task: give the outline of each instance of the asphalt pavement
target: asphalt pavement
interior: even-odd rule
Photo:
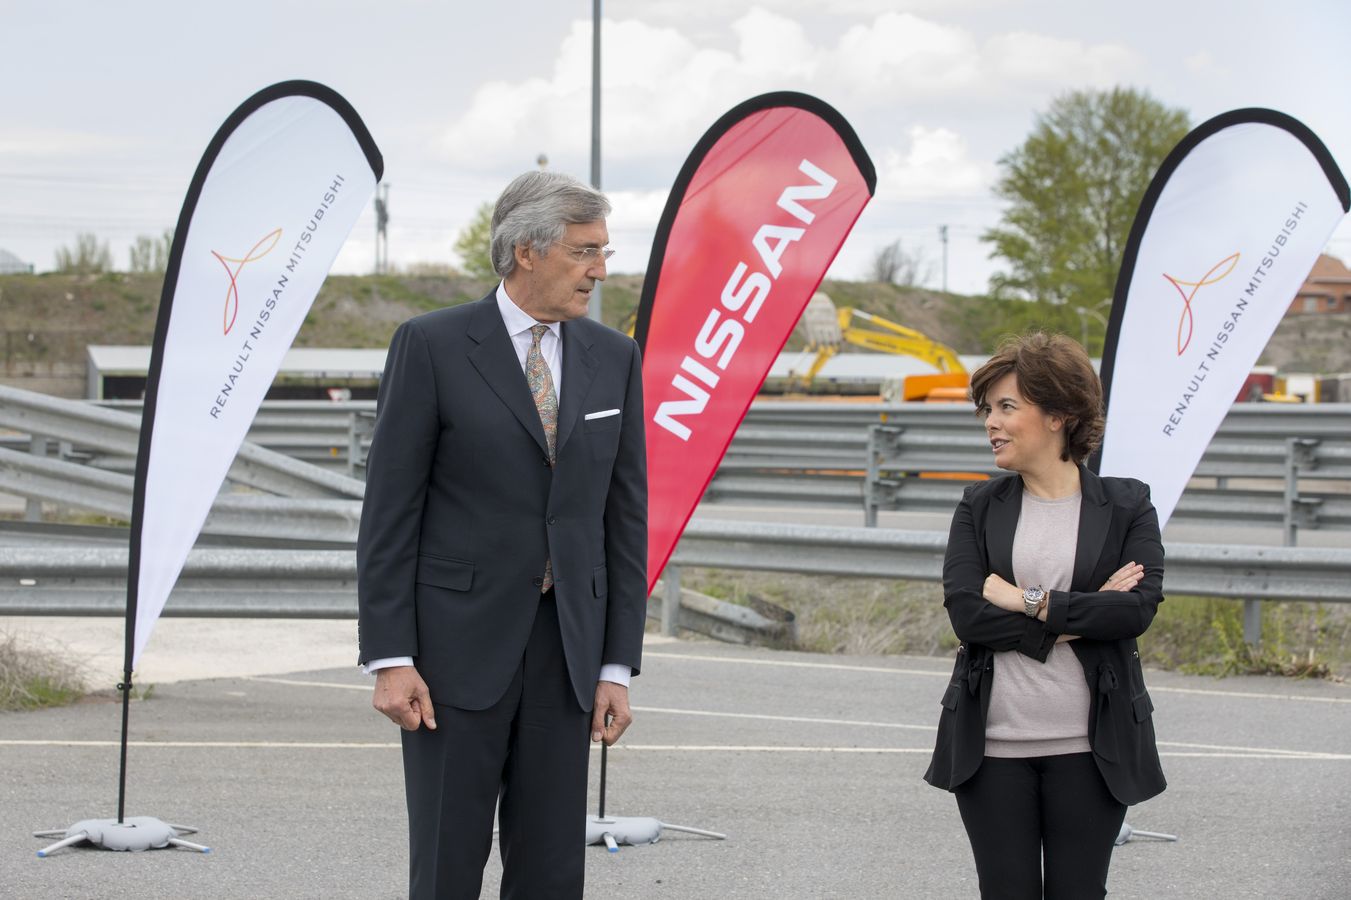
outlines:
[[[587,849],[588,898],[970,898],[978,893],[969,851],[952,797],[922,782],[949,661],[929,658],[834,657],[686,641],[650,644],[632,695],[638,719],[610,758],[607,812],[726,832],[726,841],[668,831],[655,846]],[[370,681],[351,666],[303,672],[166,681],[132,707],[127,813],[197,826],[210,855],[178,850],[125,854],[74,847],[39,860],[33,830],[63,828],[80,819],[116,815],[119,706],[107,700],[40,712],[0,714],[0,898],[390,898],[402,896],[408,855],[397,734],[369,705]],[[1134,841],[1116,849],[1109,885],[1113,898],[1345,898],[1351,881],[1351,686],[1251,677],[1222,679],[1148,672],[1169,790],[1127,814],[1133,828],[1178,834],[1178,843]],[[495,853],[486,871],[483,897],[496,897],[500,869]],[[598,753],[591,768],[592,813],[598,788]]]

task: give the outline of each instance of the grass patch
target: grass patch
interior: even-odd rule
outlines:
[[[1240,674],[1271,674],[1295,677],[1342,677],[1351,672],[1351,651],[1347,642],[1351,634],[1351,615],[1339,604],[1268,602],[1261,603],[1262,641],[1256,649],[1245,643],[1243,635],[1243,605],[1240,601],[1210,597],[1172,596],[1162,604],[1150,630],[1140,639],[1141,657],[1145,664],[1197,674],[1221,676]]]
[[[67,705],[83,697],[87,689],[77,668],[53,652],[29,646],[20,646],[15,635],[0,632],[0,711],[28,710]]]
[[[682,586],[747,607],[753,597],[787,608],[797,616],[798,649],[812,652],[863,655],[949,655],[958,643],[943,607],[941,586],[936,583],[687,568],[681,572]],[[1294,603],[1262,603],[1262,645],[1254,650],[1243,641],[1243,603],[1230,599],[1174,596],[1164,601],[1149,631],[1140,639],[1142,661],[1154,668],[1209,675],[1268,674],[1306,678],[1342,678],[1351,675],[1351,608],[1338,604]]]
[[[798,641],[795,648],[813,652],[858,655],[942,655],[956,647],[938,585],[932,583],[687,568],[681,571],[682,586],[738,605],[749,605],[753,596],[793,611],[797,618]]]

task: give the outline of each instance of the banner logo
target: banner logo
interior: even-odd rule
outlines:
[[[1190,344],[1194,329],[1194,322],[1191,303],[1201,288],[1218,283],[1232,272],[1241,256],[1237,252],[1219,262],[1197,281],[1188,281],[1177,279],[1167,274],[1162,276],[1175,287],[1183,301],[1183,308],[1179,319],[1177,335],[1177,355],[1181,356]]]
[[[263,237],[241,258],[226,257],[215,251],[210,252],[223,265],[229,278],[229,284],[225,298],[223,318],[223,334],[228,336],[234,325],[237,317],[239,301],[237,282],[239,274],[245,265],[263,258],[275,248],[282,235],[282,229],[278,228]],[[233,270],[230,264],[235,264]]]

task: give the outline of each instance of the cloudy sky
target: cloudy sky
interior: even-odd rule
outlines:
[[[948,286],[961,292],[981,292],[996,267],[978,235],[998,220],[1001,205],[991,193],[999,158],[1020,143],[1053,96],[1076,89],[1134,86],[1188,112],[1194,124],[1234,107],[1267,106],[1295,115],[1319,134],[1345,170],[1351,170],[1350,7],[1344,0],[1075,2],[1058,0],[605,0],[603,30],[603,185],[614,201],[612,271],[643,271],[667,189],[696,140],[726,109],[757,93],[788,89],[812,93],[838,108],[856,129],[879,170],[878,191],[837,259],[832,276],[861,277],[876,249],[898,238],[933,263],[931,286],[941,282],[939,225],[950,226]],[[0,0],[0,245],[42,271],[54,267],[54,249],[89,231],[112,244],[116,266],[126,268],[129,242],[173,224],[199,156],[227,114],[258,88],[293,77],[323,81],[357,108],[383,151],[390,194],[390,257],[394,263],[455,262],[450,244],[477,207],[544,152],[553,169],[589,175],[591,4],[585,0],[506,2],[233,0],[227,3]],[[335,272],[369,272],[373,258],[374,218],[368,209],[339,259]],[[1351,225],[1342,225],[1328,251],[1351,259]]]

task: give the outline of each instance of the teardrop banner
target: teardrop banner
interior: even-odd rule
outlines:
[[[259,406],[343,243],[372,195],[384,169],[380,151],[352,105],[328,87],[309,81],[288,81],[261,90],[232,113],[211,140],[189,186],[174,235],[161,296],[148,375],[135,472],[129,548],[120,772],[117,820],[90,820],[100,827],[67,834],[116,850],[146,828],[124,824],[127,741],[132,674]]]
[[[1253,108],[1227,112],[1198,126],[1168,155],[1145,193],[1128,240],[1114,296],[1101,369],[1107,400],[1106,429],[1098,467],[1101,474],[1136,477],[1149,484],[1161,525],[1166,523],[1207,447],[1269,339],[1349,206],[1348,184],[1326,147],[1309,128],[1282,112]]]
[[[193,177],[177,224],[161,298],[147,384],[134,489],[130,551],[128,667],[135,666],[259,406],[343,243],[372,195],[383,170],[382,156],[354,108],[335,91],[314,82],[292,81],[269,86],[244,102],[217,131]]]
[[[649,489],[649,594],[770,368],[876,187],[876,170],[853,129],[833,107],[814,97],[790,91],[753,97],[722,116],[698,142],[676,179],[658,227],[637,316],[634,336],[642,348]]]

